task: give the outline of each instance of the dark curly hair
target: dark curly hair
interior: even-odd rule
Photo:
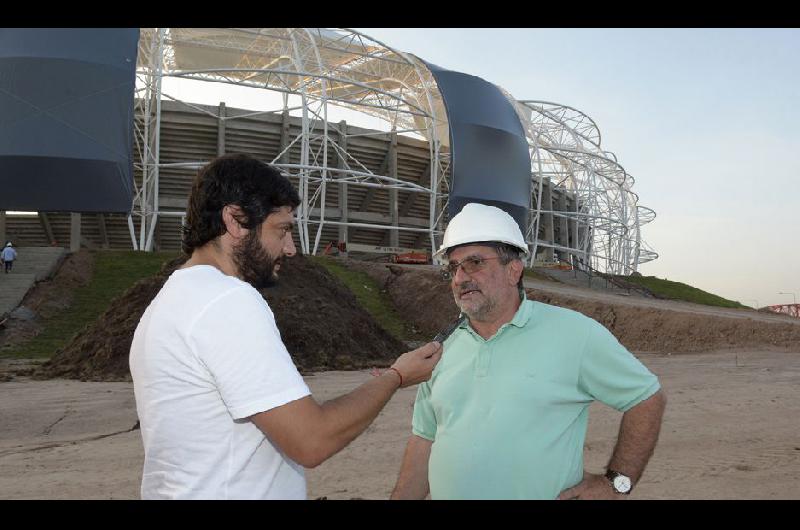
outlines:
[[[248,229],[258,228],[267,216],[285,205],[295,208],[300,204],[299,195],[288,179],[277,169],[248,155],[242,154],[232,154],[215,158],[199,170],[194,180],[188,202],[185,226],[182,229],[182,251],[189,256],[193,251],[225,233],[222,211],[225,205],[235,205],[241,207],[242,215],[236,219],[242,226]]]

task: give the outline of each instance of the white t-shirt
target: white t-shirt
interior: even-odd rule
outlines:
[[[297,370],[282,341],[272,312],[262,296],[250,285],[211,266],[201,265],[175,271],[144,313],[135,332],[130,354],[130,365],[145,454],[141,491],[142,498],[205,499],[306,499],[306,486],[303,468],[281,452],[248,417],[309,395],[310,391]]]

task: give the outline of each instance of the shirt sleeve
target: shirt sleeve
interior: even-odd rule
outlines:
[[[594,398],[620,411],[624,412],[653,395],[660,389],[660,384],[656,376],[648,369],[632,354],[603,326],[592,320],[593,328],[589,334],[582,357],[579,380],[580,388]]]
[[[212,376],[222,399],[234,419],[241,419],[285,404],[309,395],[310,391],[295,366],[281,339],[271,310],[258,292],[245,287],[240,287],[228,291],[213,301],[200,315],[190,329],[189,338],[193,351]]]
[[[412,433],[430,441],[434,441],[436,432],[436,422],[434,413],[430,398],[431,390],[430,385],[430,381],[426,381],[418,386],[417,396],[414,405],[412,420]]]

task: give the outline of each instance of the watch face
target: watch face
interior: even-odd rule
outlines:
[[[613,483],[614,487],[618,492],[623,493],[627,493],[631,488],[631,482],[629,477],[619,475],[614,478]]]

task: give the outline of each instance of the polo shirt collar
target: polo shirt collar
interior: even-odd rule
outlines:
[[[527,299],[526,299],[521,302],[520,306],[515,314],[514,318],[509,322],[509,324],[519,328],[523,328],[527,324],[530,319],[532,315],[534,303]]]

